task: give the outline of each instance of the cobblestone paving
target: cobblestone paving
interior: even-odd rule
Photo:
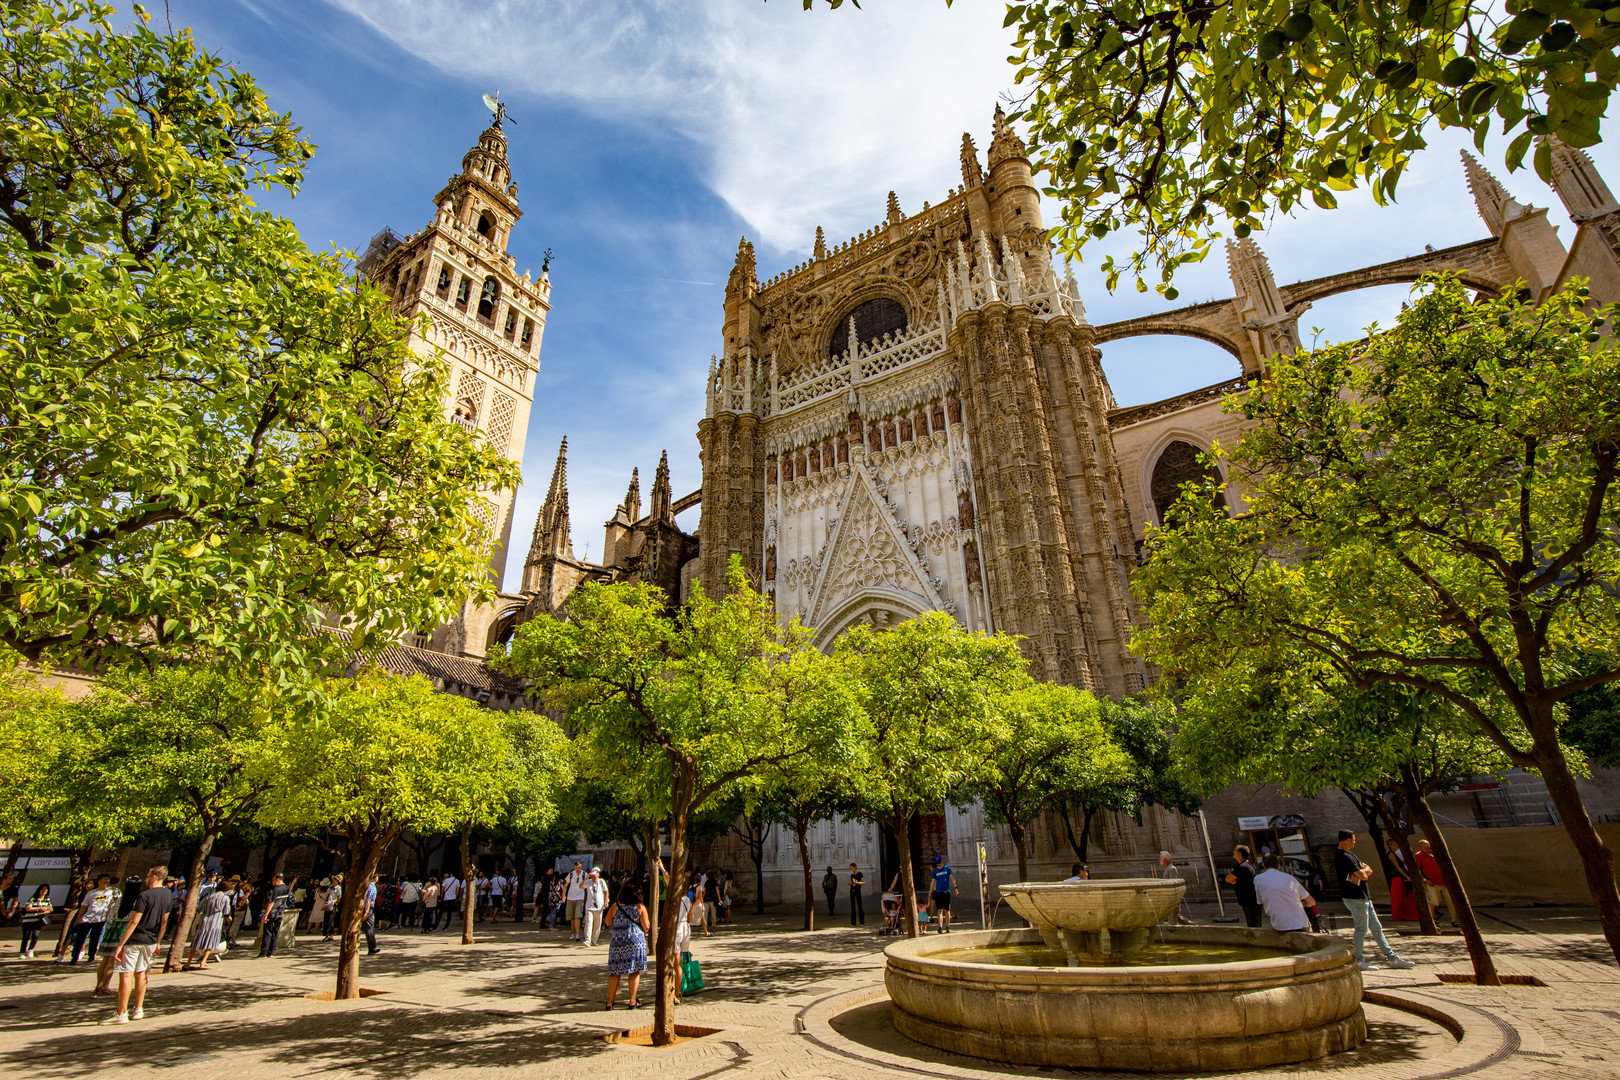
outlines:
[[[163,1076],[234,1080],[341,1075],[380,1080],[450,1072],[469,1077],[709,1078],[864,1078],[918,1076],[958,1080],[1031,1074],[1103,1076],[1047,1070],[1000,1070],[909,1043],[889,1026],[881,979],[883,943],[873,927],[833,926],[808,935],[795,931],[797,919],[785,915],[749,916],[694,943],[711,988],[678,1009],[679,1023],[720,1030],[665,1050],[609,1044],[604,1034],[651,1022],[651,1010],[604,1012],[606,948],[585,949],[560,934],[527,926],[480,926],[481,943],[464,947],[448,933],[385,932],[381,956],[362,959],[362,984],[382,994],[355,1002],[318,1002],[306,995],[331,988],[336,946],[306,937],[289,956],[260,961],[239,951],[206,972],[154,976],[145,1019],[122,1027],[97,1027],[112,1010],[109,998],[91,998],[92,972],[42,961],[0,960],[0,1071],[8,1078]],[[1611,1080],[1620,1076],[1620,978],[1588,910],[1496,908],[1484,920],[1500,971],[1542,979],[1548,986],[1488,988],[1440,983],[1436,973],[1469,970],[1460,938],[1402,936],[1396,946],[1420,964],[1413,971],[1380,971],[1366,977],[1371,1040],[1361,1051],[1269,1076],[1322,1072],[1341,1080],[1443,1080],[1464,1076],[1493,1080]]]

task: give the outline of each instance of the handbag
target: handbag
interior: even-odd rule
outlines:
[[[680,992],[682,996],[705,988],[700,964],[689,952],[682,952],[680,961],[681,971],[681,983]]]

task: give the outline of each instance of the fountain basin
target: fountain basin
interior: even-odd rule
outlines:
[[[1091,880],[1077,883],[1019,883],[1000,886],[1002,897],[1019,915],[1039,929],[1048,947],[1065,950],[1071,965],[1136,952],[1146,944],[1149,930],[1177,910],[1185,893],[1185,882],[1179,879],[1131,878]]]
[[[977,947],[1042,945],[1038,930],[985,931],[896,942],[887,947],[885,975],[896,1030],[913,1040],[956,1053],[999,1062],[1073,1069],[1116,1069],[1155,1072],[1214,1072],[1244,1070],[1311,1060],[1354,1048],[1366,1038],[1361,979],[1349,944],[1331,936],[1231,927],[1162,927],[1153,937],[1174,945],[1256,946],[1285,954],[1261,959],[1197,965],[1042,967],[943,959],[935,954]]]

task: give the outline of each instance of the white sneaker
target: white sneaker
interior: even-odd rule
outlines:
[[[1402,969],[1410,969],[1416,966],[1414,962],[1400,957],[1388,958],[1386,962],[1391,968]]]
[[[144,1019],[144,1008],[135,1008],[130,1012],[129,1017],[132,1021]]]
[[[1375,971],[1379,970],[1378,964],[1364,961],[1358,964],[1359,971]]]
[[[127,1013],[119,1013],[110,1018],[104,1020],[100,1022],[100,1026],[117,1025],[122,1025],[131,1022]]]

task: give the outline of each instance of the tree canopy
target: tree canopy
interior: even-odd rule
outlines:
[[[1589,312],[1585,288],[1567,288],[1537,307],[1510,297],[1475,301],[1458,281],[1432,278],[1391,329],[1357,342],[1281,359],[1265,381],[1229,406],[1251,422],[1230,460],[1231,486],[1242,492],[1248,513],[1234,519],[1203,498],[1182,498],[1183,520],[1173,529],[1149,529],[1147,563],[1135,579],[1147,616],[1136,646],[1199,695],[1257,657],[1276,657],[1275,672],[1298,672],[1293,656],[1306,657],[1357,691],[1387,684],[1433,694],[1474,725],[1511,764],[1540,773],[1581,857],[1610,943],[1620,957],[1620,906],[1609,851],[1592,826],[1573,780],[1582,763],[1559,738],[1565,702],[1583,690],[1620,681],[1620,657],[1611,649],[1620,625],[1620,553],[1612,525],[1620,511],[1614,480],[1620,448],[1620,349],[1602,331],[1612,311]]]
[[[1017,79],[1026,92],[1014,117],[1028,121],[1037,167],[1045,170],[1063,216],[1056,235],[1063,248],[1076,254],[1088,239],[1138,229],[1144,239],[1126,267],[1105,263],[1111,289],[1122,272],[1135,275],[1139,289],[1156,268],[1163,292],[1178,265],[1202,258],[1222,227],[1244,237],[1270,215],[1306,204],[1332,208],[1339,194],[1365,185],[1381,205],[1395,197],[1398,182],[1433,124],[1468,129],[1482,150],[1494,128],[1510,171],[1530,157],[1543,180],[1551,180],[1550,150],[1536,136],[1554,136],[1577,148],[1600,142],[1599,124],[1620,74],[1620,15],[1605,3],[1579,0],[1401,0],[1317,0],[1284,4],[1252,0],[1038,0],[1007,5],[1007,25],[1015,27]]]
[[[1063,685],[1029,680],[1020,682],[992,699],[1003,727],[981,771],[958,794],[982,801],[987,825],[1007,824],[1017,853],[1019,881],[1028,880],[1026,830],[1030,822],[1068,793],[1093,791],[1127,783],[1133,772],[1131,758],[1111,739],[1103,723],[1096,698],[1088,692]]]
[[[898,845],[902,896],[916,896],[908,825],[924,806],[939,806],[952,793],[979,779],[1005,726],[992,701],[1021,678],[1027,665],[1012,636],[969,632],[949,614],[933,610],[880,632],[867,624],[856,624],[839,639],[835,654],[847,666],[860,691],[865,716],[858,740],[862,756],[853,776],[856,799],[862,813],[891,829]],[[902,904],[909,936],[918,937],[915,904]]]
[[[346,273],[343,254],[312,254],[289,221],[254,208],[253,193],[272,186],[295,192],[313,148],[249,77],[199,49],[186,32],[156,33],[138,8],[132,29],[114,31],[112,6],[63,0],[29,0],[0,7],[7,122],[0,131],[0,640],[33,659],[55,651],[211,653],[295,673],[331,638],[317,628],[331,618],[366,645],[445,620],[467,597],[489,589],[483,491],[516,486],[517,468],[444,416],[446,365],[412,351],[385,298]]]
[[[386,848],[407,826],[422,832],[447,832],[465,821],[491,818],[505,806],[514,780],[514,761],[501,714],[434,689],[424,678],[391,676],[373,669],[328,687],[327,702],[313,703],[302,718],[277,730],[269,750],[253,773],[267,788],[257,817],[265,825],[282,830],[327,829],[343,834],[349,842],[349,866],[340,915],[341,935],[336,997],[358,997],[358,945],[364,893]]]
[[[851,705],[843,696],[822,692],[820,680],[790,677],[823,662],[802,626],[779,624],[771,600],[752,589],[736,555],[731,557],[725,597],[714,601],[700,590],[672,617],[660,590],[648,584],[583,584],[570,596],[564,620],[544,616],[522,624],[499,667],[533,681],[552,706],[564,711],[587,774],[611,786],[618,801],[637,808],[643,821],[669,821],[672,871],[684,867],[688,827],[695,812],[717,797],[740,790],[763,771],[831,754],[850,728],[841,713]],[[654,1040],[662,1046],[674,1038],[673,1001],[680,973],[673,944],[681,881],[672,875],[660,913]]]

